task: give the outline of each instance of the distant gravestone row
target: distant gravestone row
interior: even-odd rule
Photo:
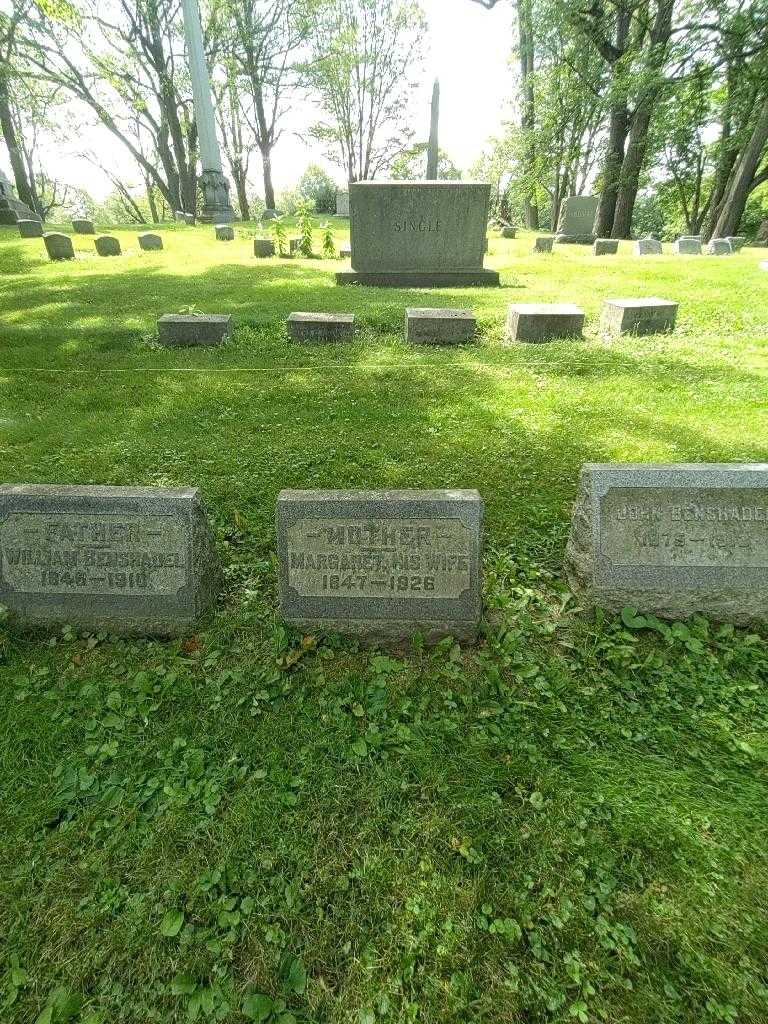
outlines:
[[[139,636],[175,636],[191,632],[213,609],[222,586],[222,570],[197,489],[39,485],[4,485],[0,487],[0,603],[9,609],[13,626],[50,628],[68,624],[84,630]],[[465,642],[476,638],[482,612],[483,501],[476,490],[381,491],[283,490],[277,500],[276,526],[281,611],[285,622],[304,632],[324,631],[352,635],[370,643],[402,645],[418,634],[429,642],[449,635]],[[587,604],[618,612],[629,606],[640,613],[678,620],[696,613],[739,625],[768,624],[768,465],[586,464],[582,467],[564,566],[572,589]]]
[[[512,304],[508,308],[504,341],[539,343],[582,336],[586,313],[574,304]],[[677,302],[654,297],[650,298],[614,298],[605,300],[601,320],[603,334],[611,336],[626,334],[643,335],[668,332],[674,329],[678,308]],[[407,308],[405,314],[404,339],[412,344],[451,345],[469,344],[475,341],[477,322],[472,309],[452,308]],[[191,314],[166,314],[157,321],[158,341],[163,346],[214,346],[222,344],[232,335],[232,316],[222,314]],[[300,311],[291,313],[287,320],[287,331],[291,340],[299,342],[342,342],[354,340],[355,332],[354,314]]]

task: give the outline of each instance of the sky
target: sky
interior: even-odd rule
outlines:
[[[413,108],[415,139],[426,141],[429,131],[429,109],[433,79],[439,77],[441,89],[440,146],[460,169],[467,171],[482,153],[488,139],[498,132],[503,121],[512,115],[508,103],[514,89],[514,77],[509,63],[514,37],[512,0],[500,4],[490,12],[471,0],[420,0],[428,21],[425,67],[419,95],[415,96]],[[113,188],[101,171],[76,155],[86,147],[98,152],[103,163],[123,172],[127,153],[104,128],[90,126],[78,132],[71,145],[58,144],[53,152],[46,153],[47,161],[55,165],[58,179],[84,188],[99,201]],[[277,191],[294,187],[308,163],[320,163],[341,184],[346,180],[342,170],[323,159],[322,151],[299,138],[298,129],[312,121],[313,112],[300,108],[287,122],[286,131],[273,155],[273,172]],[[255,153],[251,173],[256,190],[260,192],[259,161]],[[10,171],[7,155],[2,146],[0,166],[8,175]]]

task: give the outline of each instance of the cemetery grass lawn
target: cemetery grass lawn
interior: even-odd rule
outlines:
[[[4,1024],[211,1021],[455,1024],[552,1022],[762,1024],[768,1019],[768,647],[764,636],[698,621],[662,628],[633,616],[588,618],[569,594],[560,569],[579,466],[584,461],[767,461],[768,280],[755,249],[728,258],[619,256],[597,259],[576,246],[533,257],[531,237],[492,241],[488,265],[501,270],[504,289],[415,293],[334,287],[332,261],[254,260],[245,227],[232,244],[214,241],[212,228],[168,228],[164,253],[139,253],[132,232],[118,231],[126,256],[100,260],[89,237],[76,236],[77,262],[53,265],[44,260],[42,242],[0,233],[0,480],[202,487],[227,573],[227,590],[214,620],[186,642],[117,641],[103,636],[22,637],[0,630],[0,1018]],[[275,606],[274,507],[281,487],[407,487],[478,487],[486,502],[485,619],[482,643],[386,655],[338,639],[293,636],[280,625]],[[589,314],[584,341],[504,347],[500,342],[507,302],[575,301]],[[595,327],[603,297],[637,295],[677,299],[682,307],[674,335],[604,341]],[[479,316],[480,344],[455,350],[407,348],[401,339],[405,305],[473,305]],[[236,315],[235,338],[221,350],[161,351],[151,341],[158,314],[188,307]],[[291,310],[349,310],[358,315],[360,335],[353,345],[291,345],[283,325]]]

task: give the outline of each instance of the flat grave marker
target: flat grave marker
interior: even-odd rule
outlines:
[[[169,347],[194,346],[214,346],[222,344],[232,333],[232,316],[228,314],[163,314],[157,322],[159,344]]]
[[[79,629],[127,635],[178,635],[189,631],[212,606],[221,583],[220,568],[198,489],[37,485],[0,485],[0,603],[9,609],[11,622],[22,627],[58,627],[67,623]]]
[[[284,490],[277,499],[277,529],[282,617],[299,630],[333,632],[355,635],[371,643],[406,643],[418,632],[431,642],[447,635],[466,641],[475,638],[481,614],[481,549],[483,502],[475,490],[325,491]]]
[[[585,464],[581,469],[579,492],[573,514],[565,565],[573,590],[594,605],[618,612],[627,606],[658,617],[682,620],[695,613],[740,625],[768,622],[768,464]]]
[[[668,300],[653,297],[651,298],[621,298],[605,299],[602,317],[602,327],[604,332],[611,335],[630,334],[650,334],[666,332],[674,328],[679,303]]]
[[[287,324],[290,338],[295,341],[349,341],[354,339],[355,319],[353,314],[294,312],[288,318]]]
[[[505,336],[507,342],[524,342],[541,343],[560,339],[581,337],[585,319],[585,311],[573,304],[513,304],[508,307]]]
[[[405,320],[405,340],[409,343],[443,345],[454,345],[474,342],[476,329],[476,319],[472,309],[434,308],[407,308]]]

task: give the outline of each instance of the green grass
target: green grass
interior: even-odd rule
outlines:
[[[0,479],[15,482],[200,485],[205,495],[227,573],[227,591],[215,618],[191,643],[130,642],[63,632],[52,638],[6,636],[0,678],[0,1021],[78,1022],[268,1021],[361,1024],[752,1022],[768,1021],[768,646],[764,637],[696,620],[660,635],[608,617],[588,618],[568,594],[561,566],[578,469],[582,461],[768,461],[768,280],[753,249],[728,258],[634,258],[625,244],[619,256],[597,259],[576,246],[534,257],[531,237],[491,241],[487,264],[501,271],[503,289],[414,292],[334,287],[332,261],[254,260],[246,227],[234,243],[215,242],[212,228],[168,227],[163,253],[141,253],[132,232],[118,230],[126,256],[98,259],[91,238],[76,237],[77,261],[50,265],[40,242],[0,230]],[[485,619],[482,643],[384,656],[334,638],[305,641],[281,628],[275,602],[274,506],[281,487],[478,487],[486,502]],[[504,310],[511,301],[576,301],[589,315],[583,342],[502,346]],[[473,306],[480,320],[479,344],[455,350],[409,348],[400,340],[406,305]],[[603,341],[597,323],[604,297],[651,295],[680,301],[679,325],[672,335]],[[163,351],[152,342],[158,315],[188,307],[236,315],[235,337],[221,350]],[[297,346],[286,341],[284,319],[293,309],[354,311],[361,327],[354,345]]]

